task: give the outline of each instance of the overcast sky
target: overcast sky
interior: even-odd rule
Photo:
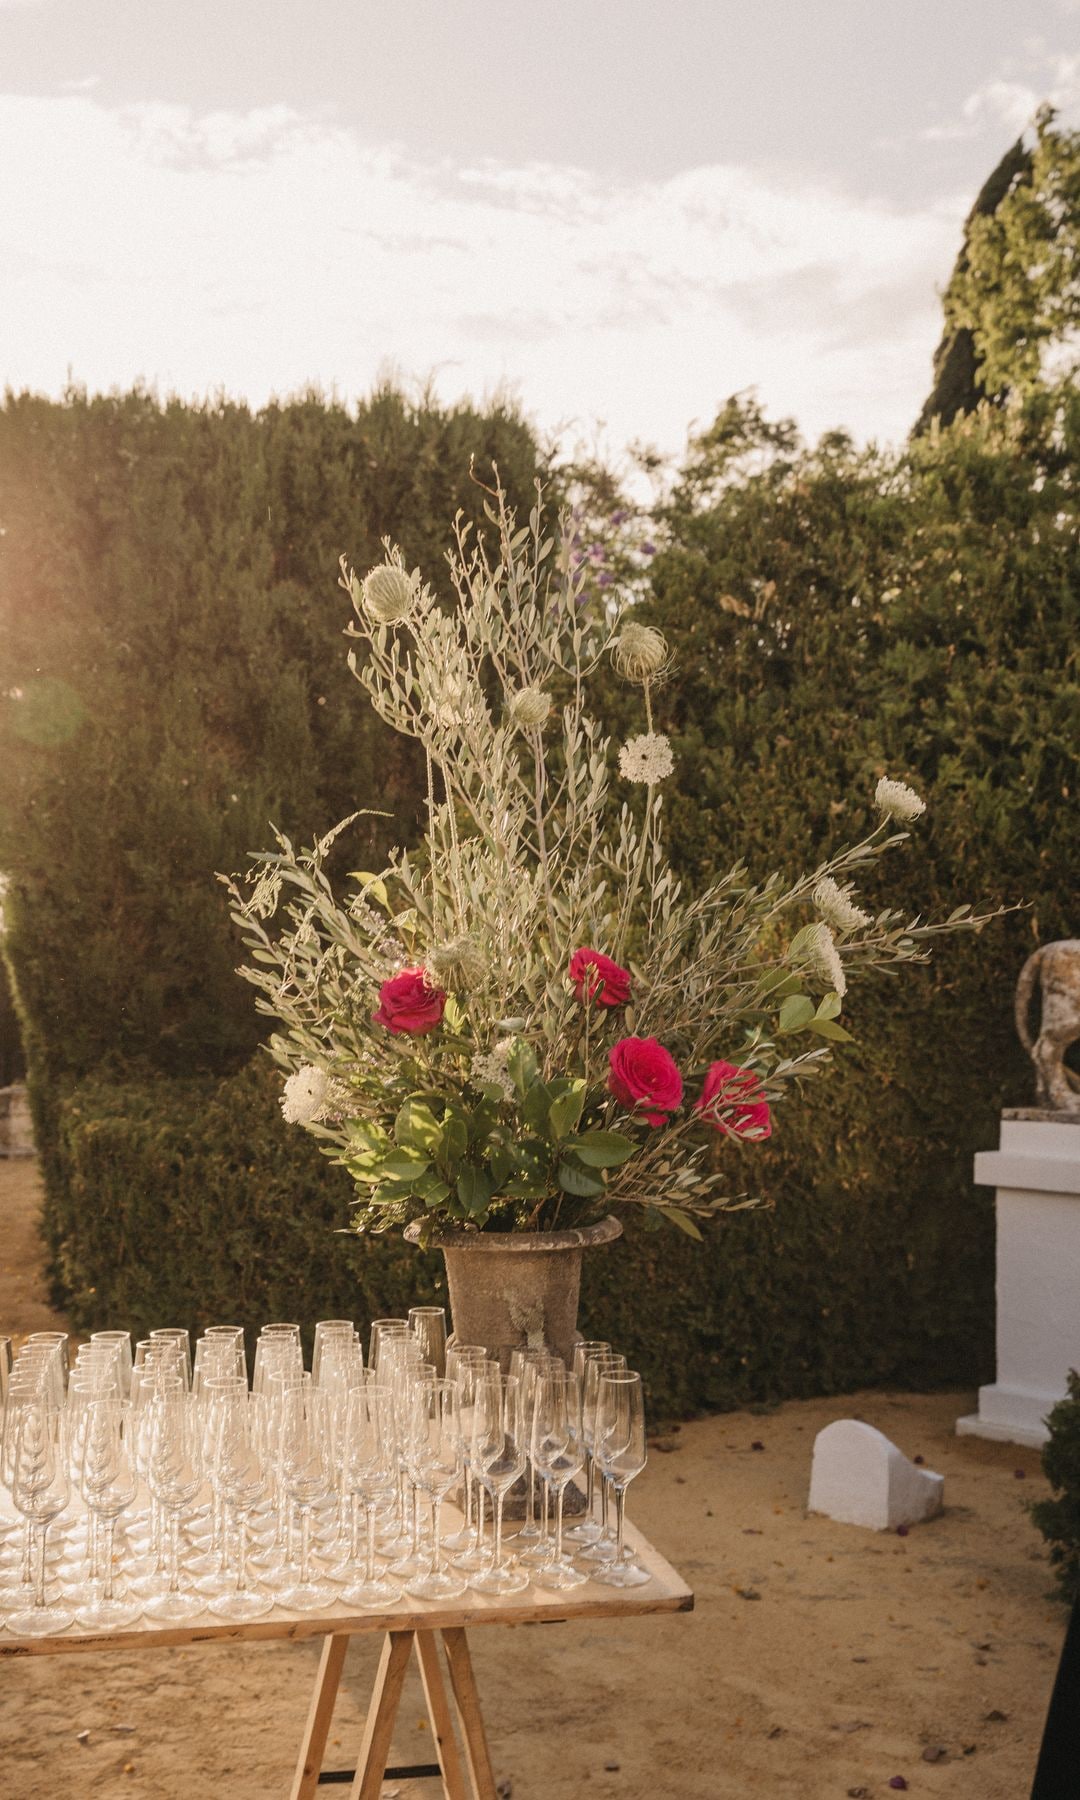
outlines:
[[[616,447],[638,438],[672,453],[732,390],[755,385],[772,413],[794,415],[808,436],[842,425],[861,438],[901,438],[924,399],[940,323],[939,300],[974,192],[1043,99],[1054,100],[1074,122],[1080,93],[1080,0],[569,0],[153,0],[0,0],[0,383],[58,394],[69,376],[94,391],[142,379],[188,396],[222,389],[258,402],[312,383],[353,398],[389,369],[450,399],[510,388],[541,428]]]

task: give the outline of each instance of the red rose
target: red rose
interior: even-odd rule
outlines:
[[[771,1134],[770,1106],[762,1097],[759,1078],[751,1071],[720,1060],[710,1065],[705,1077],[701,1094],[695,1104],[695,1108],[716,1131],[741,1138],[763,1140]]]
[[[393,1034],[423,1035],[432,1031],[441,1023],[446,1001],[445,991],[428,985],[423,968],[406,968],[380,986],[380,1007],[371,1015],[374,1021],[384,1026]]]
[[[578,999],[584,1004],[587,998],[602,1007],[615,1007],[625,1004],[630,996],[631,986],[629,972],[601,952],[583,946],[574,952],[569,963],[568,974],[576,989]]]
[[[609,1054],[608,1090],[628,1110],[640,1112],[652,1127],[662,1127],[681,1104],[683,1092],[682,1078],[672,1057],[656,1038],[625,1037],[614,1045]]]

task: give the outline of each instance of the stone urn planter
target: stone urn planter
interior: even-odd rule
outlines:
[[[592,1226],[551,1232],[483,1232],[443,1227],[434,1233],[429,1243],[443,1253],[447,1272],[452,1330],[458,1341],[483,1345],[493,1353],[505,1345],[550,1344],[570,1366],[577,1336],[577,1314],[583,1251],[613,1242],[622,1235],[622,1224],[611,1215]],[[418,1241],[420,1220],[405,1228],[406,1241]]]

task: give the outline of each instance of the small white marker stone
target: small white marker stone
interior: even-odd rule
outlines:
[[[815,1438],[808,1509],[842,1522],[882,1531],[921,1522],[940,1512],[943,1504],[944,1476],[913,1464],[882,1432],[860,1420],[841,1419],[824,1428]]]

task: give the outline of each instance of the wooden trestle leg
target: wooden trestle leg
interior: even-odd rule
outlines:
[[[352,1800],[379,1800],[390,1747],[393,1729],[415,1632],[405,1630],[387,1632],[371,1697],[355,1776],[350,1792]]]
[[[464,1627],[446,1628],[442,1634],[468,1762],[474,1800],[497,1800],[495,1783],[471,1660]]]
[[[415,1642],[431,1730],[446,1800],[498,1800],[465,1632],[456,1628],[443,1630],[442,1635],[468,1771],[468,1778],[454,1728],[435,1631],[403,1630],[387,1632],[370,1700],[355,1776],[350,1790],[351,1800],[379,1800],[409,1659]],[[332,1716],[349,1640],[346,1634],[329,1634],[324,1640],[319,1669],[289,1800],[315,1800]]]
[[[334,1706],[349,1640],[347,1635],[337,1634],[324,1637],[320,1664],[289,1800],[315,1800]]]

